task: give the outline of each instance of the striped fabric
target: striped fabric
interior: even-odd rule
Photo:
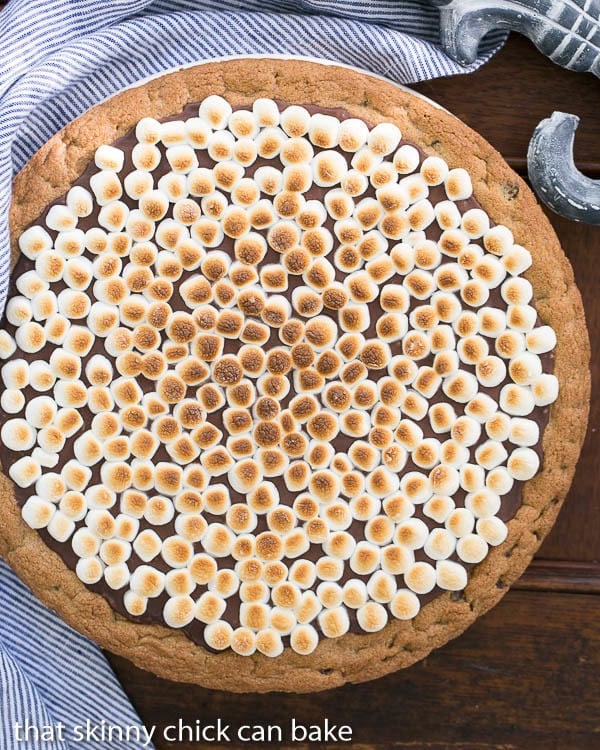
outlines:
[[[99,649],[63,623],[54,613],[45,608],[15,576],[4,561],[0,559],[0,750],[55,750],[108,748],[120,750],[153,746],[145,744],[146,734],[139,719]],[[109,729],[113,734],[110,742],[101,742],[102,731],[107,738]],[[140,735],[140,741],[126,742],[127,734],[136,741]],[[54,740],[45,741],[49,736],[53,727]],[[61,723],[65,727],[61,732],[58,728]]]
[[[90,106],[137,81],[164,70],[201,60],[230,55],[265,54],[305,55],[329,59],[367,69],[398,82],[408,83],[475,70],[504,42],[505,34],[489,34],[476,63],[464,69],[446,57],[439,47],[438,11],[424,0],[202,0],[13,0],[0,14],[0,314],[4,309],[9,273],[8,215],[11,178],[49,137]],[[108,746],[96,737],[74,743],[74,736],[66,732],[65,740],[18,742],[13,731],[15,721],[28,721],[35,727],[106,722],[111,725],[139,725],[139,721],[98,649],[46,611],[0,561],[0,750],[19,748],[94,748]],[[110,748],[142,746],[135,742],[120,743],[113,738]]]

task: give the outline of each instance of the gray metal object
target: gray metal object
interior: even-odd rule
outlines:
[[[441,28],[440,33],[442,46],[448,55],[462,64],[470,64],[476,59],[479,45],[483,37],[493,29],[504,29],[518,32],[528,37],[543,54],[560,66],[579,72],[590,72],[600,78],[600,0],[494,0],[493,4],[483,0],[430,0],[440,11]],[[573,220],[593,224],[600,224],[600,182],[586,177],[576,168],[573,158],[573,141],[579,118],[569,114],[555,112],[538,125],[530,142],[528,153],[528,170],[530,181],[539,198],[554,211]]]
[[[579,122],[578,116],[555,111],[551,117],[541,121],[534,132],[529,145],[527,160],[529,177],[532,185],[541,200],[554,211],[572,220],[596,225],[600,225],[600,181],[587,178],[576,168],[573,158],[573,146],[575,133]]]
[[[483,0],[430,0],[440,9],[441,23],[441,44],[450,57],[463,64],[470,64],[476,59],[478,47],[483,36],[493,29],[504,29],[518,32],[528,37],[542,53],[561,66],[579,72],[590,72],[600,77],[600,0],[496,0],[490,3]]]

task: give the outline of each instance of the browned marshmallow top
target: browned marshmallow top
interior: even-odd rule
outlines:
[[[541,431],[558,390],[549,355],[556,342],[552,328],[539,324],[530,283],[521,275],[531,265],[530,251],[516,244],[508,227],[493,224],[472,196],[470,175],[404,141],[395,123],[370,126],[348,114],[256,100],[250,109],[232,109],[224,98],[213,96],[162,123],[145,117],[123,141],[100,147],[87,174],[18,239],[22,253],[0,338],[3,465],[15,484],[25,521],[58,549],[83,581],[132,618],[162,622],[215,649],[278,656],[286,644],[302,655],[312,652],[321,638],[381,630],[391,618],[412,619],[432,594],[465,589],[469,570],[507,537],[506,522],[519,506],[520,486],[539,470]]]

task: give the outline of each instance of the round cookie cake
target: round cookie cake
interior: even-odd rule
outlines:
[[[205,64],[162,76],[93,108],[50,140],[15,179],[11,221],[13,248],[12,285],[0,338],[2,482],[0,552],[40,598],[97,643],[164,677],[232,691],[312,691],[367,680],[411,664],[457,635],[497,601],[524,569],[553,522],[571,481],[584,433],[589,403],[588,342],[581,300],[568,262],[532,193],[489,144],[450,114],[387,82],[349,69],[299,60],[251,59]]]

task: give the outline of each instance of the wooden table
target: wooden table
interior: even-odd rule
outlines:
[[[122,658],[107,655],[145,723],[163,726],[182,720],[191,725],[198,719],[210,723],[221,717],[226,723],[288,726],[292,715],[303,724],[329,722],[353,726],[353,747],[473,750],[594,750],[600,747],[600,478],[597,429],[600,425],[600,402],[593,400],[586,442],[572,489],[555,527],[526,574],[498,605],[462,636],[411,668],[370,683],[309,695],[234,695],[166,682],[137,669]],[[514,36],[491,62],[475,74],[434,81],[414,87],[446,107],[485,136],[521,174],[525,174],[527,144],[536,124],[554,110],[577,113],[581,118],[575,149],[578,166],[591,176],[600,178],[600,120],[597,116],[600,82],[590,75],[569,73],[547,61],[526,39]],[[600,230],[550,216],[573,267],[584,298],[593,345],[600,334],[599,256]],[[595,393],[600,386],[600,355],[595,347],[592,369]]]
[[[594,750],[600,747],[600,480],[597,432],[600,421],[600,403],[593,399],[587,438],[573,486],[555,528],[525,575],[496,608],[478,621],[467,633],[413,667],[377,681],[311,695],[234,695],[166,682],[136,668],[122,658],[106,654],[145,723],[163,728],[180,720],[193,726],[197,719],[210,724],[220,718],[226,723],[289,726],[291,716],[304,724],[351,724],[353,731],[353,747],[474,750]],[[537,122],[557,109],[582,116],[575,149],[578,166],[591,176],[600,178],[600,121],[597,117],[600,83],[590,75],[569,73],[551,64],[524,38],[512,37],[502,51],[478,73],[421,84],[414,88],[442,104],[485,136],[523,175],[528,141]],[[600,333],[600,298],[596,292],[600,273],[595,267],[600,230],[550,216],[574,269],[586,306],[593,345]],[[600,357],[596,348],[592,363],[594,390],[600,386]],[[159,741],[159,749],[172,746]],[[251,742],[238,745],[250,749]]]

